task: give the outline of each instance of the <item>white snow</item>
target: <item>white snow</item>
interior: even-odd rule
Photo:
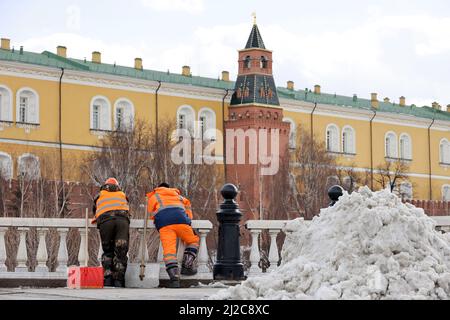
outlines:
[[[239,285],[220,291],[210,299],[373,299],[450,299],[450,235],[435,231],[435,222],[425,214],[423,210],[408,204],[403,204],[399,198],[387,190],[372,192],[369,188],[365,187],[350,195],[345,193],[334,207],[324,209],[308,226],[300,220],[290,221],[285,229],[287,235],[282,252],[282,265],[271,273],[250,278]]]

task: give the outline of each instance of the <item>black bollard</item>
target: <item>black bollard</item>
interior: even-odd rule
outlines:
[[[343,194],[343,190],[344,190],[341,186],[337,185],[333,186],[328,190],[328,195],[331,201],[329,207],[333,207],[339,199]]]
[[[239,224],[242,217],[239,207],[235,200],[238,193],[237,187],[232,184],[225,184],[220,192],[225,200],[221,205],[217,215],[219,223],[219,236],[216,262],[213,269],[214,280],[244,280],[244,270],[240,255],[240,228]]]

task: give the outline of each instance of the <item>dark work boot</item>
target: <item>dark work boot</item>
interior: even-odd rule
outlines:
[[[195,252],[192,248],[191,250],[187,250],[184,252],[182,264],[181,274],[191,276],[197,274],[197,270],[194,265],[197,255],[196,250]]]
[[[168,287],[169,288],[180,288],[180,277],[178,271],[178,266],[169,266],[171,267],[167,267],[167,272],[169,276],[170,280]]]
[[[108,275],[104,276],[104,287],[112,287],[116,286],[114,284],[114,280],[112,275]]]

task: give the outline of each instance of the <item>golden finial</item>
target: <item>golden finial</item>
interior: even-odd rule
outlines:
[[[253,20],[253,24],[256,25],[256,12],[253,12],[252,14]]]

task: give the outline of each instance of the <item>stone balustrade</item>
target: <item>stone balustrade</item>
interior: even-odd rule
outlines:
[[[280,256],[276,240],[278,235],[284,228],[288,221],[284,220],[248,220],[245,225],[246,229],[248,229],[252,237],[252,241],[250,255],[250,261],[251,265],[247,273],[247,277],[256,276],[262,274],[263,270],[259,265],[261,258],[259,242],[262,232],[267,231],[270,237],[270,246],[268,256],[268,258],[270,265],[266,272],[270,272],[276,269],[280,260]],[[450,216],[435,216],[431,217],[436,223],[436,228],[445,232],[450,232]],[[309,224],[312,222],[310,221],[304,221],[304,223]]]
[[[86,230],[86,220],[82,219],[63,219],[41,218],[0,218],[0,279],[67,279],[68,258],[67,237],[69,230],[74,229],[78,229],[81,240],[78,253],[78,261],[81,266],[88,265],[89,258],[88,249],[88,241]],[[186,278],[193,279],[212,279],[212,273],[208,266],[208,251],[206,237],[213,227],[211,221],[201,220],[194,220],[191,225],[197,232],[200,238],[200,245],[198,257],[198,275]],[[14,272],[8,272],[5,262],[7,258],[6,242],[5,235],[9,228],[16,228],[19,233],[19,243],[16,258],[17,263]],[[47,266],[48,254],[47,249],[46,236],[50,229],[57,230],[60,239],[57,251],[57,265],[56,270],[52,272]],[[37,265],[33,272],[30,272],[27,264],[28,260],[27,234],[33,228],[37,229],[38,236],[38,246],[36,256]],[[140,237],[140,249],[138,255],[139,264],[142,245],[146,246],[144,251],[146,254],[145,259],[146,265],[150,264],[147,245],[147,241],[143,242],[143,238],[144,220],[131,220],[130,229],[138,230]],[[160,279],[168,279],[162,257],[163,256],[161,244],[160,244],[157,261],[160,265]],[[179,243],[179,260],[181,263],[184,247],[184,243]],[[97,231],[96,226],[89,221],[88,229]],[[98,265],[100,264],[102,252],[100,245],[98,251]],[[155,229],[154,225],[152,221],[148,221],[147,229]]]

